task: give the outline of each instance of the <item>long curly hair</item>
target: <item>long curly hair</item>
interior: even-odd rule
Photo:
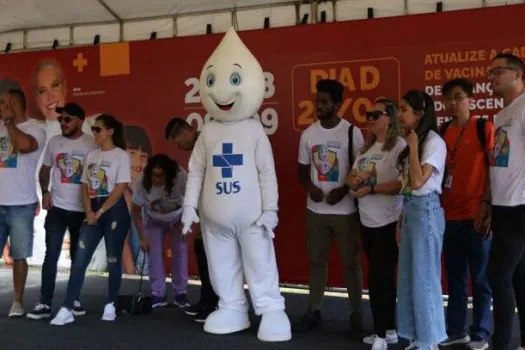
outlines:
[[[153,183],[152,179],[153,175],[153,170],[156,168],[163,169],[165,176],[165,184],[164,182],[165,189],[168,195],[171,195],[172,189],[173,191],[174,181],[178,174],[180,170],[180,168],[177,162],[164,154],[155,154],[149,159],[147,164],[144,169],[143,182],[143,186],[147,193],[150,193]]]
[[[387,137],[383,146],[382,150],[387,152],[393,149],[397,143],[397,139],[400,135],[400,131],[399,124],[397,118],[397,106],[395,102],[389,99],[385,98],[380,98],[374,102],[378,104],[383,104],[385,107],[385,111],[388,115],[389,120]],[[368,132],[366,141],[361,153],[365,153],[373,146],[377,139],[376,135],[372,132]]]

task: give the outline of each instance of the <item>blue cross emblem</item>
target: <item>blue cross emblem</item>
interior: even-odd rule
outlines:
[[[213,167],[221,168],[222,176],[224,178],[233,178],[233,167],[243,165],[243,154],[233,154],[233,143],[223,143],[222,148],[222,154],[213,155]]]

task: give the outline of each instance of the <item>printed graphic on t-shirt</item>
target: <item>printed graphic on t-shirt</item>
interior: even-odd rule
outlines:
[[[61,183],[70,184],[81,184],[82,167],[82,163],[83,155],[77,155],[69,153],[59,153],[56,157],[56,164],[60,170],[61,176]]]
[[[490,164],[494,167],[508,167],[509,163],[510,146],[510,142],[508,136],[507,131],[500,126],[496,131],[495,142],[495,146],[492,155]]]
[[[92,163],[88,165],[89,194],[91,197],[102,196],[108,196],[109,194],[108,187],[108,183],[106,175],[106,172],[103,168],[105,164],[100,165],[96,163]]]
[[[163,197],[165,198],[160,198],[155,200],[150,203],[150,210],[157,213],[164,214],[175,211],[180,208],[180,206],[175,199],[167,198]]]
[[[401,175],[401,179],[402,185],[400,193],[404,195],[409,195],[412,193],[412,189],[410,185],[409,171],[408,158],[407,158],[403,161],[403,165]]]
[[[363,182],[363,186],[371,186],[377,184],[377,175],[376,164],[384,157],[381,155],[374,155],[369,157],[364,157],[359,160],[357,166],[357,170],[361,176],[367,178]]]
[[[312,147],[312,160],[315,167],[317,171],[318,181],[323,182],[337,182],[339,179],[339,161],[337,156],[338,152],[341,148],[341,142],[328,142],[325,144],[316,145]]]
[[[6,135],[5,137],[0,137],[0,168],[17,168],[17,156],[18,156],[17,152],[14,152],[14,148],[9,139]]]

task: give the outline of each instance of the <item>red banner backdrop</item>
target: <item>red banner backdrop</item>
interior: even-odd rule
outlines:
[[[309,25],[267,30],[240,32],[240,37],[260,61],[267,78],[266,99],[258,114],[273,144],[280,191],[280,224],[276,233],[276,246],[281,282],[308,284],[308,261],[306,253],[304,220],[306,195],[297,181],[296,170],[300,132],[314,121],[315,82],[322,77],[338,78],[346,87],[345,98],[340,114],[363,127],[365,110],[372,105],[372,101],[382,95],[398,100],[407,89],[424,89],[434,97],[440,119],[445,118],[440,87],[447,79],[464,76],[477,82],[475,100],[472,105],[473,114],[491,118],[502,105],[502,101],[493,97],[485,76],[486,68],[495,53],[506,51],[525,57],[525,35],[518,25],[525,17],[525,4],[476,10],[328,24]],[[189,155],[178,151],[164,140],[163,132],[167,121],[174,116],[185,117],[201,126],[207,119],[198,94],[198,79],[203,64],[221,39],[222,35],[203,36],[156,40],[4,55],[0,56],[0,77],[10,77],[20,82],[30,97],[33,116],[41,114],[36,102],[40,93],[35,87],[35,66],[41,59],[52,58],[60,62],[66,82],[66,100],[80,102],[90,115],[101,112],[113,113],[125,123],[141,126],[146,130],[152,145],[153,153],[163,152],[175,157],[185,168]],[[329,285],[343,286],[343,276],[338,256],[335,249],[330,257]],[[192,273],[196,273],[193,256],[190,265]]]

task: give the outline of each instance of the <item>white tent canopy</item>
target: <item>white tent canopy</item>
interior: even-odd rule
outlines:
[[[328,1],[314,0],[121,0],[0,0],[0,50],[9,43],[10,50],[36,49],[51,48],[54,42],[60,47],[91,44],[98,33],[101,42],[129,41],[149,39],[153,31],[157,38],[206,34],[209,24],[213,33],[224,32],[232,24],[239,30],[262,29],[265,23],[265,18],[269,18],[269,27],[291,26],[302,22],[311,23],[321,20],[329,22],[368,18],[369,8],[374,8],[373,17],[382,17],[431,12],[436,12],[437,3],[441,1],[443,11],[522,3],[524,0],[335,0]]]

